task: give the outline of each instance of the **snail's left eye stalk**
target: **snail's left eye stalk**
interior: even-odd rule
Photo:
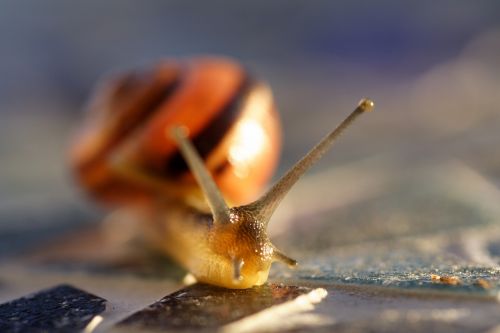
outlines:
[[[201,158],[191,142],[187,139],[186,130],[181,127],[174,127],[172,130],[172,135],[179,146],[180,150],[190,169],[204,193],[213,216],[214,223],[218,223],[222,224],[231,223],[229,209],[219,189],[211,176],[207,170]]]

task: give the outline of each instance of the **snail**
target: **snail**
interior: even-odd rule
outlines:
[[[364,98],[352,113],[259,198],[254,198],[272,175],[280,146],[280,127],[271,92],[266,84],[255,80],[238,63],[225,58],[205,57],[179,61],[167,60],[149,69],[122,74],[109,79],[99,86],[90,104],[86,122],[71,149],[71,161],[76,177],[91,195],[102,202],[114,205],[130,205],[146,211],[142,224],[146,238],[153,246],[171,257],[192,274],[198,281],[228,288],[242,289],[264,284],[267,280],[272,262],[279,261],[293,268],[298,262],[279,251],[270,241],[265,231],[272,214],[291,187],[332,145],[335,140],[360,114],[373,109],[373,101]]]

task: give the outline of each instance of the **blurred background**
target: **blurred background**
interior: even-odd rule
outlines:
[[[66,164],[67,146],[82,116],[82,109],[95,83],[106,73],[152,63],[166,57],[185,57],[202,54],[220,54],[237,59],[272,86],[281,114],[285,139],[279,173],[285,170],[322,136],[348,114],[362,97],[370,97],[376,102],[376,112],[366,116],[345,135],[332,154],[328,154],[285,203],[273,228],[277,235],[300,227],[298,221],[306,218],[312,224],[334,219],[327,232],[309,236],[295,232],[296,237],[303,237],[300,247],[336,245],[425,233],[461,226],[475,226],[499,221],[500,134],[500,3],[496,1],[299,1],[146,1],[23,1],[5,0],[0,3],[0,256],[7,256],[76,226],[97,221],[102,213],[74,186]],[[500,243],[489,243],[490,253],[500,255]]]

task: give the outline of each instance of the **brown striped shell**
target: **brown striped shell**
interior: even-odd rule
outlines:
[[[256,196],[271,176],[277,163],[280,144],[280,128],[271,93],[267,86],[253,80],[241,66],[229,59],[205,57],[182,61],[165,61],[149,69],[121,74],[106,81],[99,86],[90,104],[85,124],[71,149],[71,162],[80,183],[94,196],[106,203],[128,204],[134,202],[147,202],[158,197],[202,202],[202,196],[197,184],[189,173],[187,166],[169,132],[173,126],[182,126],[186,128],[189,136],[228,202],[234,205],[248,202]]]

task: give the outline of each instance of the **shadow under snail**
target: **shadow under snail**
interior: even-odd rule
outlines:
[[[280,126],[270,90],[264,83],[255,80],[238,64],[225,58],[203,57],[179,61],[165,61],[149,69],[130,72],[112,77],[99,86],[91,101],[85,124],[71,149],[71,163],[79,181],[91,195],[104,203],[136,207],[146,212],[141,223],[148,244],[170,256],[202,282],[229,288],[249,288],[266,282],[272,262],[279,261],[293,267],[298,263],[277,249],[269,240],[266,228],[273,213],[282,199],[300,177],[328,150],[343,131],[361,114],[373,109],[373,101],[364,98],[350,115],[297,163],[261,197],[255,200],[255,196],[270,178],[275,167],[280,146]]]

